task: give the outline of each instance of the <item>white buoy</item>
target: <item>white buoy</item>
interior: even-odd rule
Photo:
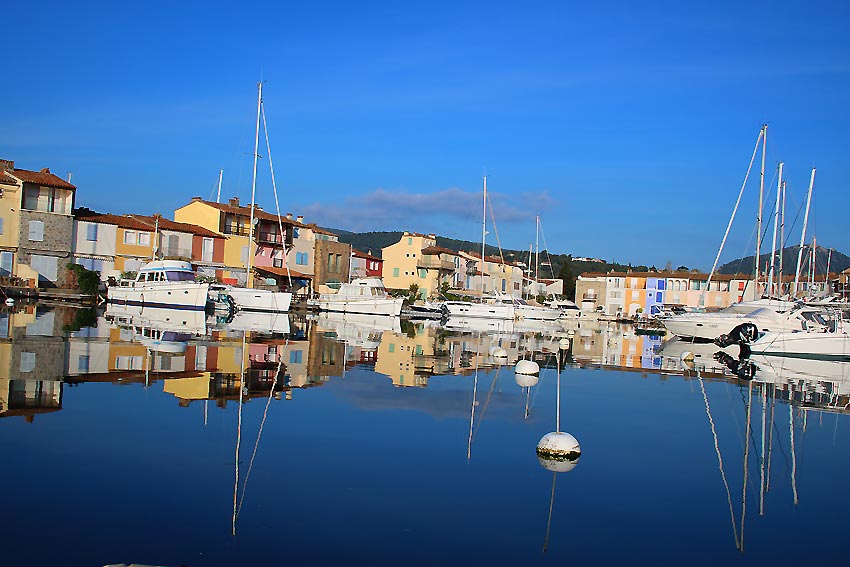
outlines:
[[[515,369],[515,373],[519,375],[539,375],[540,370],[539,366],[536,362],[529,360],[521,360],[517,362]]]
[[[9,306],[13,306],[15,301],[14,300],[13,298],[7,298],[5,301],[5,305]]]
[[[506,359],[507,357],[507,352],[504,348],[498,347],[497,347],[492,350],[491,355],[493,358],[500,359]]]
[[[556,472],[566,472],[572,470],[577,464],[579,460],[581,452],[579,443],[571,434],[564,432],[551,432],[542,437],[537,446],[537,454],[540,464],[548,470]]]
[[[515,376],[516,382],[520,387],[532,387],[538,384],[539,378],[537,375],[527,374],[521,374],[517,373]]]
[[[559,342],[559,346],[560,350],[569,350],[570,346],[570,339],[568,338],[561,338]]]

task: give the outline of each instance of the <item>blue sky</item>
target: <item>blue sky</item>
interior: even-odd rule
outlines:
[[[305,221],[352,230],[412,230],[477,241],[481,231],[481,177],[486,170],[501,245],[525,250],[534,240],[534,215],[540,213],[546,242],[552,251],[625,262],[710,268],[736,198],[761,124],[769,123],[765,183],[774,178],[777,161],[786,162],[789,226],[804,200],[811,167],[818,167],[810,225],[820,244],[850,253],[844,224],[850,198],[850,2],[681,3],[433,2],[116,3],[16,2],[4,7],[4,78],[0,101],[4,121],[0,156],[28,169],[48,168],[78,185],[78,204],[103,211],[170,214],[193,196],[212,197],[220,168],[225,169],[222,196],[249,200],[257,82],[262,76],[273,160],[282,211],[305,215]],[[758,192],[758,171],[752,176],[723,260],[752,252]],[[274,211],[268,165],[260,161],[259,204]],[[789,241],[799,243],[800,217]]]

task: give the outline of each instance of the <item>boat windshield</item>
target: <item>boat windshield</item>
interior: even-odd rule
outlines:
[[[194,273],[186,271],[166,271],[167,280],[170,282],[185,281],[195,281],[195,277]]]

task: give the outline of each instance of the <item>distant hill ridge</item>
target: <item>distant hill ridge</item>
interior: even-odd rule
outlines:
[[[829,249],[818,246],[815,257],[815,270],[817,274],[824,274],[829,261],[829,271],[833,273],[841,272],[850,267],[850,257],[834,249],[830,258]],[[754,254],[746,257],[737,259],[726,263],[719,267],[717,271],[722,274],[749,273],[754,273]],[[796,273],[799,245],[784,248],[782,255],[782,273],[787,275]],[[806,246],[803,253],[802,272],[808,273],[810,262],[810,246]],[[769,269],[770,253],[760,255],[760,265],[765,266]],[[763,267],[762,271],[767,270]],[[776,260],[778,264],[778,255]]]

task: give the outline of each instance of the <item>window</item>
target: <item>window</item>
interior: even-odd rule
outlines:
[[[302,363],[303,358],[303,351],[299,350],[290,351],[290,363],[297,364]]]
[[[393,277],[399,277],[400,275],[400,268],[393,268]]]
[[[413,244],[413,240],[412,238],[408,238],[408,245],[412,245]]]
[[[8,251],[0,252],[0,275],[6,276],[11,275],[12,271],[13,259],[13,252]]]
[[[141,246],[150,246],[150,233],[145,232],[141,232],[139,233],[138,234],[138,244]]]
[[[333,268],[334,259],[334,255],[329,253],[328,257],[327,268],[328,272],[334,271]]]
[[[424,279],[425,277],[426,279],[426,270],[421,268],[419,270],[419,277]]]
[[[213,238],[208,238],[204,237],[202,245],[202,261],[207,262],[212,262],[213,258],[214,241]]]
[[[297,252],[296,255],[296,264],[299,265],[308,265],[309,257],[307,252]]]
[[[25,373],[32,372],[35,367],[36,363],[36,354],[33,352],[21,352],[20,365],[20,372]]]
[[[0,235],[4,234],[4,220],[1,216],[0,219]]]
[[[137,235],[136,231],[125,230],[123,240],[124,244],[136,245],[137,240]]]
[[[241,263],[247,265],[249,257],[249,250],[248,246],[243,246],[241,249],[241,253],[240,257],[241,259]]]
[[[395,345],[394,343],[390,343],[388,346],[388,352],[390,353],[394,353],[395,351]]]
[[[32,220],[29,223],[29,234],[28,236],[30,241],[36,241],[40,242],[43,241],[44,228],[44,224],[42,221]]]
[[[79,355],[78,360],[78,372],[85,373],[89,373],[90,363],[90,355]]]
[[[98,225],[91,223],[87,223],[86,228],[86,241],[96,241],[98,232]]]

